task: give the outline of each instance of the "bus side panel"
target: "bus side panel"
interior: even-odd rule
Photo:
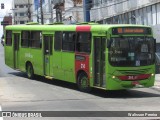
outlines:
[[[75,60],[75,53],[69,52],[62,52],[62,68],[64,72],[65,78],[64,76],[64,80],[70,82],[74,82],[75,83],[76,82],[75,77],[75,71],[74,73],[75,64],[74,66]]]
[[[43,54],[42,49],[38,48],[39,49],[35,48],[31,48],[30,51],[30,59],[32,63],[34,71],[34,74],[40,75],[44,75],[43,66],[43,56],[42,52]]]
[[[21,47],[19,51],[19,57],[20,55],[19,59],[20,63],[19,61],[19,69],[22,71],[26,71],[26,64],[27,60],[29,63],[31,60],[30,56],[31,57],[32,56],[30,52],[30,49],[29,48]]]
[[[12,46],[5,46],[5,64],[12,68],[14,68],[14,57],[13,54],[14,56],[13,47]]]
[[[19,61],[19,69],[22,71],[26,71],[26,67],[24,66],[26,66],[25,53],[27,50],[28,52],[28,48],[20,48],[19,51],[19,57],[20,55],[19,59],[20,63]]]
[[[32,64],[34,70],[34,74],[41,75],[43,75],[43,60],[42,51],[41,49],[33,48],[22,48],[24,47],[20,48],[19,57],[20,55],[19,59],[20,63],[19,61],[19,69],[22,71],[26,71],[26,63],[29,62]]]

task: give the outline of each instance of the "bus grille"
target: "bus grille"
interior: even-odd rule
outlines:
[[[120,74],[129,75],[136,75],[148,73],[151,69],[149,67],[148,69],[144,69],[132,70],[118,70],[118,72],[122,73]]]

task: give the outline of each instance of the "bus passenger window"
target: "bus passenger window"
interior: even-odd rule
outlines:
[[[41,32],[39,31],[31,31],[30,38],[30,47],[37,48],[41,48]]]
[[[12,44],[12,31],[6,31],[6,44],[7,46],[11,46]]]
[[[61,51],[62,39],[63,32],[55,32],[54,41],[54,47],[55,51]]]
[[[28,47],[29,45],[29,40],[30,32],[28,31],[22,31],[21,36],[22,36],[21,39],[21,46],[24,47]]]
[[[91,33],[89,32],[79,32],[77,38],[76,47],[76,51],[81,52],[90,53],[91,49]]]
[[[63,41],[62,50],[67,51],[75,51],[75,32],[64,32],[63,35]]]

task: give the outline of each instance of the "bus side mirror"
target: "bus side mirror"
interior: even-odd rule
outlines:
[[[111,39],[107,41],[107,48],[110,48],[113,41],[113,39]]]

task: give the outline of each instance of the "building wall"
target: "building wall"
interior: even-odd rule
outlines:
[[[84,21],[83,14],[83,0],[65,0],[65,8],[64,6],[65,9],[63,17],[64,23],[68,24],[72,24],[80,22],[83,22]]]
[[[60,8],[62,11],[62,22],[65,24],[73,24],[78,22],[82,22],[84,21],[83,18],[83,0],[44,0],[43,5],[43,11],[44,21],[45,25],[47,23],[52,23],[56,22],[56,10],[55,6],[61,3],[64,3],[64,6],[61,8]],[[35,22],[37,22],[37,13],[40,19],[41,18],[40,9],[41,8],[36,9],[35,10],[36,6],[37,5],[34,5],[34,10],[33,15],[34,13],[33,20]],[[34,0],[34,4],[36,4],[37,4],[36,0]],[[39,18],[39,22],[41,21]]]
[[[90,12],[91,12],[91,21],[98,21],[108,18],[122,14],[128,12],[141,8],[143,8],[150,5],[160,2],[160,0],[93,0],[93,7]]]
[[[22,0],[24,1],[20,0],[13,0],[13,7],[12,5],[13,10],[12,8],[13,14],[13,24],[24,24],[30,21],[31,23],[33,16],[32,18],[33,6],[33,0]],[[28,9],[30,6],[31,20],[29,20],[28,15]]]
[[[5,33],[5,27],[8,25],[12,25],[12,16],[4,16],[3,21],[7,21],[9,23],[7,25],[3,25],[3,33]]]

